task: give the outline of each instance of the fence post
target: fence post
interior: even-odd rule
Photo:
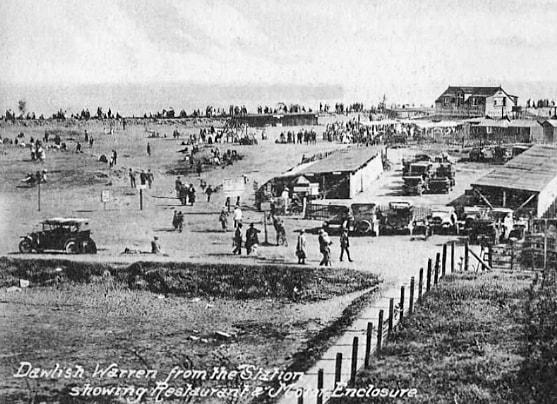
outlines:
[[[342,362],[343,356],[340,352],[336,354],[335,371],[334,387],[336,388],[341,379]]]
[[[446,242],[443,246],[442,255],[442,262],[441,277],[445,277],[446,271],[447,252],[447,245]]]
[[[353,340],[352,353],[351,364],[351,368],[350,385],[353,386],[355,385],[356,381],[357,364],[358,346],[359,341],[358,337],[354,337]]]
[[[434,273],[434,285],[437,286],[439,277],[440,263],[440,253],[437,253],[436,256],[436,261]]]
[[[423,281],[423,268],[420,268],[419,274],[418,291],[418,301],[421,301],[422,297]]]
[[[468,271],[469,265],[469,244],[467,240],[465,243],[464,262],[464,271]]]
[[[371,343],[373,328],[373,324],[372,322],[368,322],[367,326],[366,341],[365,352],[364,367],[367,368],[370,366]]]
[[[431,284],[432,266],[432,262],[431,258],[429,259],[428,260],[427,276],[426,283],[426,292],[427,294],[430,290],[431,288]]]
[[[414,277],[411,277],[410,283],[409,300],[409,314],[410,316],[413,312],[414,304],[414,295],[415,281]]]
[[[488,248],[488,263],[490,268],[493,268],[493,248],[489,243]],[[511,268],[512,266],[512,258],[511,260]],[[512,239],[511,241],[511,247],[512,245]]]
[[[399,302],[400,310],[399,323],[402,323],[404,314],[404,307],[405,291],[405,287],[403,286],[401,286],[400,299],[400,304]]]
[[[376,353],[379,357],[381,351],[382,343],[383,325],[383,321],[384,311],[380,309],[379,313],[377,333],[377,338]]]
[[[454,273],[455,265],[455,241],[452,241],[451,246],[451,273]]]
[[[510,241],[511,245],[511,251],[510,266],[510,270],[513,270],[514,258],[514,244],[513,240]],[[491,267],[491,263],[490,261],[490,265]],[[490,256],[491,258],[491,253]]]
[[[390,338],[393,329],[394,309],[394,298],[390,298],[389,302],[388,323],[388,338]]]
[[[303,404],[304,400],[304,391],[303,387],[298,390],[302,393],[298,395],[298,397],[297,404]]]
[[[318,371],[317,378],[317,392],[316,403],[319,404],[323,404],[323,397],[322,393],[323,389],[323,378],[324,372],[322,368],[321,367]]]

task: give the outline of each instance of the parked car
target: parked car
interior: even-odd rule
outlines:
[[[323,227],[327,233],[331,234],[339,230],[344,227],[351,233],[354,229],[354,223],[353,216],[348,206],[334,206],[334,213],[323,222]],[[331,208],[331,206],[328,207]]]
[[[435,177],[430,179],[427,183],[427,191],[434,194],[445,193],[449,193],[451,189],[451,184],[449,179],[445,177]]]
[[[403,176],[408,174],[411,164],[423,162],[430,162],[433,160],[431,156],[427,154],[418,154],[411,156],[407,156],[402,159],[403,171]]]
[[[380,233],[379,218],[379,213],[377,205],[373,203],[356,203],[351,205],[351,207],[355,224],[354,229],[355,232],[361,234],[372,234],[378,237]]]
[[[450,206],[443,206],[439,207],[433,207],[429,221],[433,234],[452,234],[459,235],[459,230],[458,221],[456,212],[454,208]]]
[[[499,233],[493,219],[489,218],[481,218],[483,219],[478,219],[472,222],[469,231],[468,237],[471,244],[494,245],[498,242],[499,238]]]
[[[85,228],[88,224],[88,220],[81,218],[52,218],[41,222],[42,227],[42,231],[33,232],[23,236],[19,244],[19,252],[24,253],[51,251],[64,251],[69,254],[75,254],[82,253],[95,254],[97,251],[96,243],[91,239],[91,231]]]
[[[342,228],[346,228],[350,232],[358,234],[371,234],[378,236],[380,232],[379,227],[378,209],[376,204],[372,203],[355,203],[344,209],[324,222],[324,228],[329,233],[333,233]]]
[[[418,195],[420,196],[429,189],[428,184],[428,178],[425,179],[421,176],[406,176],[402,178],[404,182],[403,187],[403,191],[404,195]]]
[[[399,232],[405,232],[409,231],[409,224],[415,221],[414,214],[414,206],[409,202],[390,202],[387,209],[381,210],[380,221],[380,230],[381,234]]]

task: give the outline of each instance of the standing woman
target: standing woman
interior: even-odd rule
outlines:
[[[298,258],[298,264],[305,264],[306,255],[306,242],[305,233],[303,229],[301,229],[298,237],[296,249],[296,254]]]

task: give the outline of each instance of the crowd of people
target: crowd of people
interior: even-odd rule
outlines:
[[[317,140],[317,133],[313,129],[308,131],[307,129],[302,129],[297,132],[292,131],[282,132],[280,133],[279,138],[274,142],[284,144],[288,143],[301,144],[305,143],[306,145],[311,144],[316,144]]]

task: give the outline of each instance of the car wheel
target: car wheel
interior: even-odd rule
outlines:
[[[371,223],[368,223],[370,222],[364,220],[357,223],[356,227],[356,231],[361,234],[365,234],[371,231],[372,227]]]
[[[19,245],[19,249],[20,253],[27,254],[32,252],[32,245],[30,240],[28,239],[24,239],[20,241]]]
[[[79,250],[78,246],[75,240],[68,240],[66,243],[64,248],[67,254],[76,254],[80,251]]]
[[[90,254],[96,254],[97,252],[97,248],[95,243],[92,239],[88,239],[87,242],[85,249],[85,253]]]

